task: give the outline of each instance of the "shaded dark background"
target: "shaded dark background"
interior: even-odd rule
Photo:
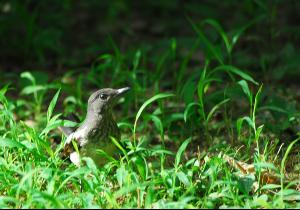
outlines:
[[[16,0],[7,1],[3,0],[0,3],[0,72],[18,72],[31,69],[61,73],[71,68],[89,67],[96,58],[103,53],[112,53],[115,46],[125,53],[140,49],[149,52],[151,56],[155,56],[168,45],[171,38],[176,39],[179,49],[183,51],[192,47],[197,36],[187,18],[188,16],[196,23],[208,18],[212,18],[218,21],[228,33],[244,25],[256,17],[263,16],[262,20],[258,22],[247,30],[236,47],[237,53],[233,55],[235,64],[241,67],[246,67],[254,72],[261,72],[262,63],[271,74],[267,74],[270,80],[288,78],[289,82],[298,82],[299,70],[300,2],[296,0],[280,1],[271,0],[267,1],[251,0],[239,1],[235,0],[227,1],[192,1],[176,0],[154,1],[150,0],[138,1],[121,0],[117,1],[106,1],[94,0],[82,1],[60,0],[42,1],[26,0],[22,1]],[[218,36],[212,29],[207,32],[212,41],[218,41]]]

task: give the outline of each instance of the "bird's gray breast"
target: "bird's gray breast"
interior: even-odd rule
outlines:
[[[120,133],[119,129],[117,125],[114,121],[110,120],[112,121],[107,121],[103,122],[99,125],[93,128],[92,127],[88,133],[87,138],[88,138],[90,143],[99,143],[99,141],[103,143],[106,142],[112,142],[109,140],[110,136],[111,136],[118,139],[119,137],[120,139]]]
[[[98,148],[104,151],[109,155],[113,155],[117,149],[113,142],[111,141],[110,136],[115,137],[113,138],[119,139],[120,137],[120,131],[117,125],[114,121],[108,121],[106,122],[102,122],[101,126],[95,127],[90,129],[87,135],[87,141],[85,145],[83,146],[82,151],[83,154],[88,156],[92,158],[97,162],[101,162],[101,157],[97,152]]]

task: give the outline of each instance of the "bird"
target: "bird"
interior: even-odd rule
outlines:
[[[72,163],[73,163],[78,167],[80,167],[80,156],[86,156],[92,158],[96,164],[96,165],[101,166],[105,163],[106,159],[99,155],[97,150],[100,149],[112,156],[117,152],[117,148],[112,142],[110,138],[120,139],[121,134],[116,122],[113,117],[112,110],[113,106],[118,98],[130,89],[129,87],[126,87],[118,89],[106,88],[100,89],[91,94],[88,100],[87,111],[86,116],[84,120],[78,128],[73,129],[69,127],[60,126],[59,129],[67,136],[64,146],[63,154],[69,156]],[[72,141],[76,142],[78,147],[78,151],[74,147]]]

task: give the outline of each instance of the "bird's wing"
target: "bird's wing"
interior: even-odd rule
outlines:
[[[75,128],[63,126],[59,126],[60,131],[64,133],[66,137],[70,136],[70,134],[74,132],[77,129]],[[76,114],[71,113],[71,114],[66,117],[65,120],[73,121],[74,122],[79,123],[80,121]]]
[[[69,136],[71,136],[69,135],[75,131],[75,129],[68,127],[63,126],[59,126],[60,131],[63,133],[64,133],[64,135],[68,137]]]
[[[71,133],[70,133],[65,142],[64,147],[62,153],[64,157],[68,157],[73,153],[75,152],[75,149],[73,145],[72,140],[74,140],[77,144],[78,147],[80,147],[79,140],[80,136],[77,135],[76,131]]]
[[[65,142],[64,147],[62,153],[62,157],[68,157],[75,151],[73,146],[72,144],[72,140],[78,141],[78,140],[75,134],[76,128],[63,126],[59,126],[59,129],[67,138]],[[78,117],[74,114],[73,113],[69,115],[68,116],[63,118],[63,120],[67,120],[79,123],[80,121]]]

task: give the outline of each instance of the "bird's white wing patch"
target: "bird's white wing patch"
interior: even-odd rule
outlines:
[[[65,144],[66,146],[66,144],[70,144],[71,142],[74,138],[74,133],[71,133],[67,138]]]
[[[80,155],[76,152],[74,152],[70,154],[70,159],[72,163],[74,163],[78,168],[80,165]]]
[[[85,133],[87,129],[88,128],[84,127],[82,128],[78,130],[77,130],[69,135],[66,140],[65,145],[69,144],[73,141],[71,140],[77,140],[82,139],[80,140],[86,139],[84,138],[85,134]],[[72,163],[73,163],[78,167],[80,167],[80,157],[79,153],[75,152],[72,152],[70,155],[70,159]],[[81,142],[80,144],[82,144]]]
[[[70,144],[72,140],[80,139],[84,139],[85,134],[87,129],[88,128],[84,127],[82,128],[78,130],[77,130],[69,135],[66,140],[65,144]]]

